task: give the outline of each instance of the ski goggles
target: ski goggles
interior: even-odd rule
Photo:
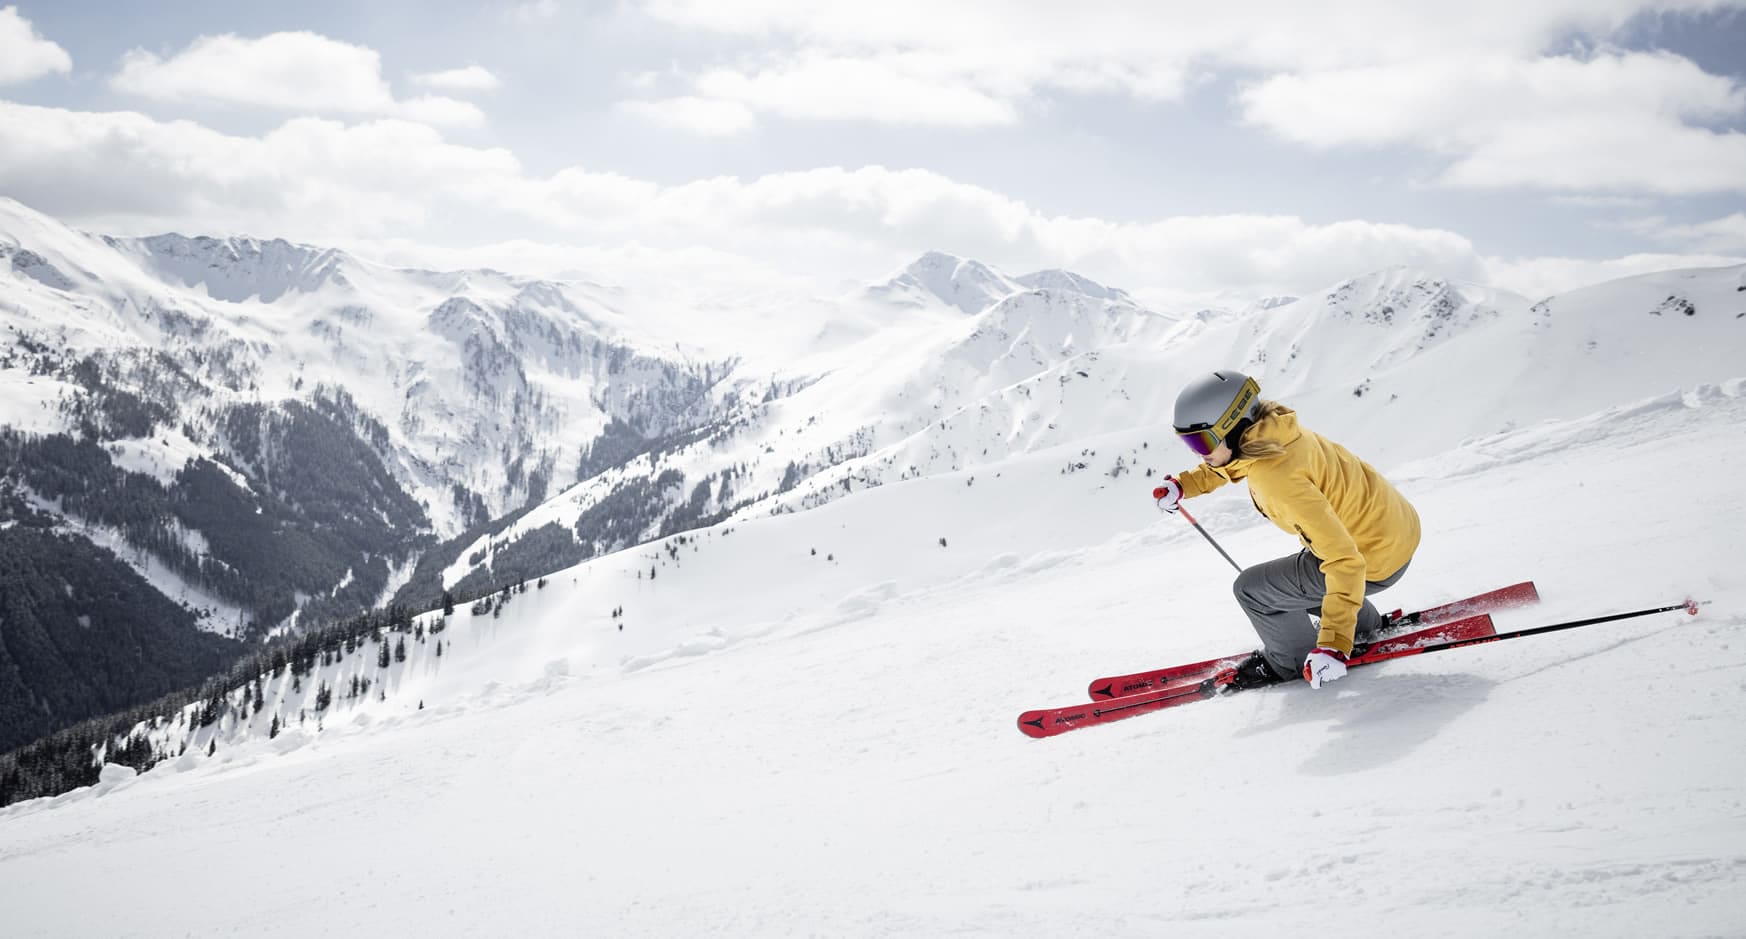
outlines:
[[[1209,427],[1196,430],[1177,432],[1180,439],[1188,446],[1190,450],[1201,456],[1208,456],[1216,450],[1222,441],[1221,437],[1213,432]]]
[[[1214,422],[1174,428],[1177,434],[1192,451],[1201,456],[1208,456],[1220,446],[1249,412],[1259,396],[1259,387],[1253,378],[1248,378],[1224,413]]]

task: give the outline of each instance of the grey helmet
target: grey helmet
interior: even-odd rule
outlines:
[[[1242,373],[1227,370],[1217,371],[1189,383],[1177,397],[1173,424],[1176,432],[1193,451],[1204,456],[1210,454],[1233,434],[1243,421],[1253,421],[1258,415],[1260,404],[1259,386],[1255,379]]]

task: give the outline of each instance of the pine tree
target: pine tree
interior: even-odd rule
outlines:
[[[387,668],[390,663],[390,650],[386,642],[382,642],[379,646],[378,658],[377,663],[379,668]]]
[[[455,600],[452,594],[449,590],[445,589],[442,593],[442,608],[444,617],[452,615],[454,611]]]
[[[394,650],[394,661],[403,663],[406,659],[406,647],[403,635],[397,638]]]
[[[440,658],[443,654],[443,643],[441,639],[439,639],[436,644],[435,655]]]
[[[281,728],[281,722],[277,712],[272,719],[269,732],[269,739],[275,738],[279,735]]]
[[[214,737],[209,744],[208,757],[215,755],[216,747],[216,738]]]

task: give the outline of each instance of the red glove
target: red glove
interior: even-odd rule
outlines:
[[[1172,476],[1167,476],[1163,485],[1158,486],[1152,491],[1152,495],[1160,510],[1173,514],[1177,512],[1182,498],[1182,489],[1178,481]]]

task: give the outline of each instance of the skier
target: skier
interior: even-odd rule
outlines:
[[[1192,382],[1177,396],[1173,428],[1204,464],[1165,479],[1152,493],[1161,510],[1175,514],[1182,499],[1206,494],[1227,483],[1247,479],[1254,506],[1280,528],[1299,537],[1302,551],[1243,570],[1234,582],[1233,591],[1264,646],[1219,680],[1230,691],[1276,684],[1301,675],[1313,688],[1345,676],[1347,658],[1358,640],[1369,640],[1385,620],[1365,596],[1395,584],[1403,575],[1420,541],[1420,521],[1412,505],[1376,470],[1338,444],[1300,426],[1294,410],[1261,397],[1256,379],[1234,371],[1218,371]],[[1319,630],[1311,618],[1311,612],[1320,612]]]

